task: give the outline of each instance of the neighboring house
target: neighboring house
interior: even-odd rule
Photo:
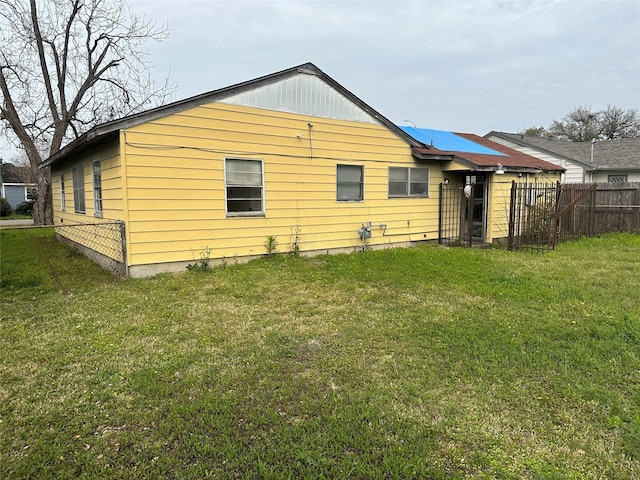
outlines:
[[[311,63],[289,69],[94,127],[44,162],[51,167],[54,217],[59,238],[92,248],[67,225],[117,221],[125,222],[126,271],[132,276],[146,276],[165,271],[179,271],[205,254],[215,263],[231,259],[244,260],[264,255],[267,237],[276,236],[279,252],[296,251],[308,255],[438,240],[440,227],[440,185],[448,178],[491,181],[500,162],[489,162],[480,154],[459,154],[442,151],[388,120]],[[522,173],[537,175],[549,165],[542,161],[534,167],[515,163],[507,156],[499,157],[502,164],[515,170],[499,177],[509,180]],[[495,233],[484,207],[482,241],[492,242]],[[477,136],[477,142],[491,143]]]
[[[553,183],[558,181],[564,172],[564,168],[526,154],[476,135],[410,127],[400,127],[406,132],[430,147],[430,149],[412,147],[416,158],[427,160],[436,159],[442,161],[441,168],[447,185],[473,186],[472,193],[467,192],[471,197],[468,202],[456,202],[456,192],[447,192],[446,185],[442,192],[443,196],[449,194],[449,198],[441,198],[441,210],[445,218],[452,215],[449,210],[454,209],[454,222],[458,223],[455,215],[460,215],[460,232],[471,232],[472,240],[478,242],[492,242],[507,237],[511,187],[513,182],[522,183]],[[461,237],[470,237],[462,233]]]
[[[21,167],[8,163],[0,162],[0,196],[4,197],[9,203],[14,211],[19,204],[29,200],[35,200],[36,184],[28,182],[29,175],[30,171],[30,167]]]
[[[563,178],[564,183],[597,183],[604,182],[613,183],[636,182],[640,181],[640,138],[625,138],[592,142],[575,142],[563,141],[542,137],[529,136],[518,134],[493,131],[484,136],[491,140],[544,160],[566,168],[566,174]]]

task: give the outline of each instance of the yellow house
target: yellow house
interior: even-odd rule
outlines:
[[[140,277],[167,271],[180,271],[203,257],[215,262],[251,259],[266,254],[268,239],[277,241],[277,251],[309,255],[439,240],[442,236],[441,190],[446,181],[443,172],[473,172],[473,164],[458,155],[440,151],[389,121],[315,66],[309,63],[94,127],[45,162],[52,170],[54,214],[57,235],[100,262],[113,261],[129,276]],[[491,241],[496,233],[487,223],[491,221],[485,202],[482,241]],[[480,166],[487,178],[495,175],[496,166]]]

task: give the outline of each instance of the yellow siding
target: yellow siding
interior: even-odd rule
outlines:
[[[107,230],[101,230],[99,235],[106,235],[94,243],[90,243],[85,229],[72,228],[73,224],[107,223],[123,219],[123,205],[119,148],[117,144],[113,143],[94,148],[73,158],[61,165],[53,165],[52,174],[53,218],[58,234],[70,240],[93,249],[102,254],[113,258],[117,257],[117,246],[120,241],[115,233]],[[80,165],[83,167],[84,181],[85,213],[75,213],[72,170]],[[103,213],[101,217],[95,215],[94,202],[94,190],[92,165],[96,160],[101,162]],[[64,176],[66,210],[62,211],[60,176]]]
[[[362,223],[387,224],[387,228],[373,226],[371,246],[437,238],[438,216],[438,185],[443,179],[438,163],[417,162],[412,158],[409,145],[382,126],[213,103],[125,130],[123,146],[127,182],[129,263],[133,266],[157,263],[193,261],[204,246],[211,248],[211,258],[259,255],[265,254],[265,241],[270,234],[277,237],[280,251],[289,251],[295,232],[299,232],[301,252],[343,248],[358,248],[362,243],[357,233]],[[225,211],[224,157],[263,160],[265,217],[227,217]],[[388,166],[428,166],[430,170],[429,198],[388,198]],[[336,202],[336,164],[364,165],[364,201],[350,203]],[[314,124],[310,133],[308,123]]]
[[[80,155],[61,165],[55,165],[52,170],[53,211],[55,224],[74,223],[85,223],[122,220],[123,216],[120,157],[117,144],[109,144],[109,145],[97,147]],[[72,169],[80,165],[84,168],[85,213],[75,213],[74,204]],[[92,164],[96,161],[101,161],[103,208],[103,218],[95,218]],[[64,174],[65,186],[66,211],[62,212],[61,205],[60,176]]]
[[[518,176],[513,174],[494,175],[492,175],[489,190],[487,233],[487,241],[491,242],[497,239],[506,238],[508,235],[508,227],[510,204],[510,193],[513,180],[518,180]]]
[[[520,177],[516,174],[492,175],[492,180],[490,185],[487,236],[488,242],[508,237],[508,227],[510,204],[510,197],[512,182],[521,183],[554,183],[560,180],[562,174],[548,174],[526,174]]]

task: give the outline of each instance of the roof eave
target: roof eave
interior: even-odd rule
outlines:
[[[57,163],[69,155],[75,152],[79,152],[95,144],[107,141],[112,137],[108,135],[118,133],[121,128],[109,128],[105,123],[104,126],[98,126],[93,128],[70,143],[51,156],[40,164],[38,168],[45,168]]]
[[[415,149],[412,149],[412,154],[416,159],[421,160],[447,161],[452,161],[456,159],[455,154],[443,153],[435,151],[432,153],[420,152]]]

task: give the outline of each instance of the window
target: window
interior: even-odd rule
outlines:
[[[61,209],[62,211],[66,211],[66,199],[65,184],[65,180],[64,175],[63,173],[60,177],[60,182],[61,202]]]
[[[429,172],[429,168],[389,167],[389,197],[428,197]]]
[[[225,159],[226,212],[230,216],[264,215],[264,205],[263,201],[264,195],[263,177],[262,160],[232,159]]]
[[[626,183],[628,178],[626,174],[620,174],[618,175],[608,175],[608,182],[611,183]]]
[[[337,165],[337,201],[362,201],[364,198],[363,194],[364,192],[363,183],[364,171],[364,167],[351,165]]]
[[[97,161],[92,163],[93,177],[94,206],[94,215],[97,217],[102,217],[103,212],[102,205],[102,199],[101,176],[101,165],[99,161]]]
[[[85,213],[85,202],[84,179],[84,166],[81,165],[72,169],[73,190],[74,198],[74,209],[76,213]]]
[[[26,201],[35,201],[37,198],[37,188],[33,186],[28,186],[26,189]]]

